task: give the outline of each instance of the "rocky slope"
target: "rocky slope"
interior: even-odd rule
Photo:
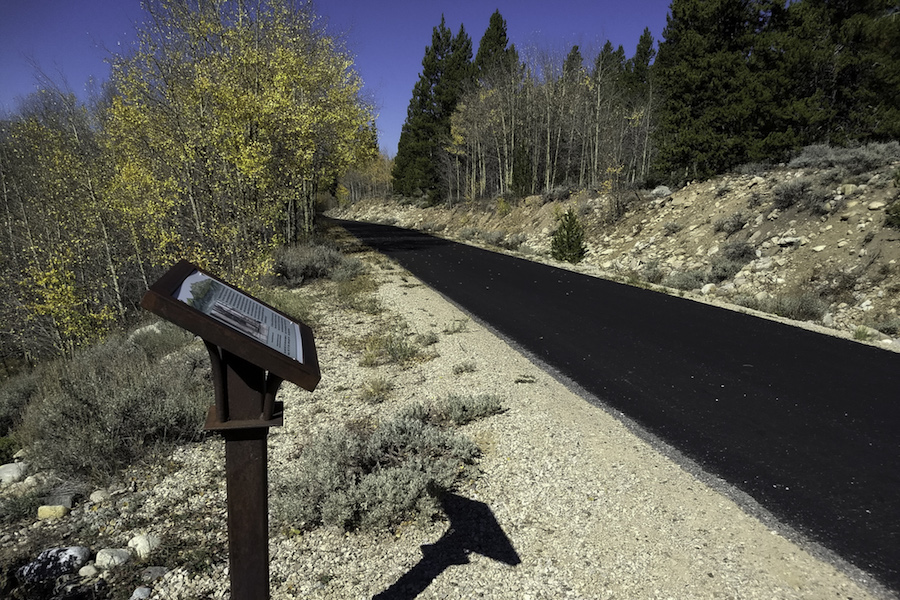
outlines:
[[[847,337],[900,350],[900,230],[886,226],[886,213],[900,197],[897,177],[900,161],[888,159],[862,165],[806,168],[802,161],[750,174],[731,174],[707,181],[691,183],[674,192],[664,188],[608,194],[580,193],[555,202],[535,195],[515,204],[500,200],[479,204],[465,203],[452,207],[417,207],[409,202],[368,200],[330,212],[335,217],[379,222],[419,229],[597,275],[744,310],[759,310]],[[575,267],[549,259],[550,240],[559,215],[570,208],[576,210],[586,230],[587,257]]]

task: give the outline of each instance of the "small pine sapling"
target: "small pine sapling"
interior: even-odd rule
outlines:
[[[552,235],[551,244],[551,256],[557,260],[563,260],[574,264],[580,262],[586,254],[586,248],[584,242],[584,232],[583,227],[574,211],[570,208],[558,219],[559,225]]]

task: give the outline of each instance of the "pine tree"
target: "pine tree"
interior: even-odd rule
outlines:
[[[551,240],[551,255],[554,259],[568,262],[575,264],[581,261],[586,253],[586,247],[584,243],[584,232],[583,227],[573,209],[569,208],[565,213],[558,217],[559,227],[553,232]]]
[[[401,134],[393,170],[394,190],[409,197],[423,195],[433,202],[446,195],[447,186],[441,173],[441,166],[446,153],[444,149],[450,137],[451,116],[460,98],[472,81],[472,42],[462,25],[456,36],[452,36],[442,16],[441,24],[433,29],[432,43],[426,50],[422,63],[423,69],[414,88]]]
[[[747,59],[752,50],[752,38],[757,22],[754,3],[748,0],[673,0],[655,66],[656,74],[665,99],[659,114],[657,168],[664,177],[705,177],[746,161],[749,153],[744,127],[754,111],[752,76]]]

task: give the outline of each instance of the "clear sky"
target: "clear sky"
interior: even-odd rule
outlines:
[[[615,46],[622,45],[630,58],[644,28],[648,26],[655,40],[660,41],[670,0],[327,0],[316,0],[317,12],[327,20],[330,30],[343,36],[366,86],[365,92],[376,108],[381,149],[394,156],[413,87],[419,75],[425,49],[431,42],[432,31],[444,14],[447,25],[455,35],[462,23],[473,42],[475,52],[493,11],[499,9],[507,24],[508,38],[522,51],[535,48],[563,55],[576,43],[589,62],[608,38]],[[78,95],[86,97],[89,80],[105,81],[109,66],[103,61],[112,53],[126,51],[133,37],[134,23],[141,20],[140,0],[0,0],[0,114],[14,112],[18,100],[36,90],[35,65],[55,82],[63,81]]]

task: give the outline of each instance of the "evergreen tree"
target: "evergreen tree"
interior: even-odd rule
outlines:
[[[432,43],[426,50],[422,63],[423,69],[414,88],[401,134],[393,170],[394,190],[406,196],[424,195],[433,202],[445,195],[447,187],[440,169],[450,135],[451,116],[460,98],[472,80],[472,42],[462,25],[456,36],[452,36],[442,16],[441,24],[433,29]]]
[[[755,4],[749,0],[673,0],[655,66],[656,74],[665,99],[659,114],[659,123],[656,137],[658,146],[657,168],[664,177],[705,177],[745,161],[748,157],[748,145],[745,136],[745,125],[756,109],[753,97],[752,77],[747,58],[752,53],[752,36],[756,28]]]
[[[482,85],[490,82],[509,73],[516,65],[515,47],[508,47],[509,43],[506,22],[497,9],[490,18],[488,27],[480,40],[478,52],[475,57],[474,66],[476,74]]]

